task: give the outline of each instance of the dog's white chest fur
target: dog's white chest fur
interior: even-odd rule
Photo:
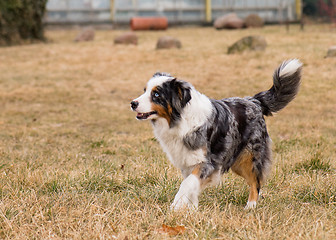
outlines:
[[[183,135],[176,131],[170,129],[166,121],[164,120],[162,121],[158,120],[155,124],[154,129],[154,133],[156,137],[159,141],[164,151],[167,155],[169,159],[175,167],[179,168],[182,172],[195,165],[201,162],[204,162],[205,160],[203,151],[201,149],[195,150],[191,150],[186,147],[183,142]]]
[[[193,89],[191,100],[184,110],[178,125],[170,128],[166,120],[162,118],[156,120],[153,126],[155,135],[169,159],[175,167],[181,169],[183,175],[185,176],[189,175],[193,165],[206,161],[204,151],[203,149],[191,150],[186,147],[183,141],[183,137],[188,133],[196,129],[207,121],[212,112],[212,106],[210,100],[204,95]]]

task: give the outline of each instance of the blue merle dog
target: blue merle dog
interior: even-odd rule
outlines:
[[[251,97],[240,98],[236,97],[219,100],[211,99],[197,91],[190,83],[177,79],[166,73],[156,73],[148,82],[144,92],[141,96],[131,102],[131,109],[137,113],[136,119],[141,120],[150,119],[155,135],[172,164],[180,169],[184,179],[171,207],[174,211],[185,207],[190,208],[198,208],[198,196],[205,187],[219,183],[222,175],[230,169],[237,174],[245,178],[250,188],[249,196],[246,208],[255,208],[261,186],[266,177],[271,165],[271,140],[267,132],[264,116],[269,116],[285,107],[297,94],[300,83],[302,65],[299,60],[295,59],[283,62],[275,71],[273,77],[273,85],[269,90],[261,92]]]

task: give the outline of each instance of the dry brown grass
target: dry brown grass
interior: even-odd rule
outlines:
[[[204,239],[336,239],[336,79],[336,59],[324,58],[327,48],[335,43],[336,31],[325,25],[307,26],[302,33],[297,26],[292,26],[289,33],[281,26],[268,26],[262,29],[231,31],[216,31],[211,28],[173,28],[165,32],[138,32],[139,46],[113,46],[113,38],[124,31],[97,31],[95,42],[73,43],[76,31],[47,31],[51,43],[4,48],[0,48],[0,238],[21,239],[126,239],[160,239],[165,238]],[[208,189],[201,195],[199,212],[191,213],[171,213],[169,208],[181,180],[179,172],[171,166],[153,136],[149,123],[137,122],[129,108],[129,101],[140,94],[149,77],[157,70],[168,72],[193,83],[198,90],[214,98],[251,95],[270,87],[274,67],[287,58],[300,58],[304,64],[302,86],[297,99],[275,117],[267,118],[270,135],[273,139],[274,167],[269,179],[263,189],[264,197],[255,211],[243,211],[248,192],[244,181],[230,173],[224,176],[222,186]],[[226,55],[227,47],[236,40],[249,34],[260,34],[266,37],[269,45],[265,52]],[[157,38],[165,34],[178,37],[184,46],[181,50],[154,50]],[[159,230],[163,224],[170,226],[186,226],[184,234],[175,237],[162,234]]]

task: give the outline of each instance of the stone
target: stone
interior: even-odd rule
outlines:
[[[132,32],[129,32],[125,33],[116,37],[114,40],[114,43],[117,44],[124,44],[128,45],[130,44],[137,45],[138,43],[138,38],[136,34]]]
[[[159,38],[157,42],[156,49],[166,49],[177,48],[181,48],[182,46],[181,41],[177,39],[169,36],[164,36],[160,38]]]
[[[253,28],[259,28],[264,26],[264,21],[259,15],[255,14],[251,14],[247,16],[244,21],[245,21],[245,26],[248,28],[252,27]]]
[[[264,37],[260,36],[248,36],[239,40],[232,45],[228,48],[228,54],[241,53],[247,51],[262,51],[266,49],[267,45],[267,43]]]
[[[244,21],[238,17],[235,13],[231,13],[220,17],[216,19],[214,23],[214,27],[219,30],[220,29],[239,29],[244,27]]]
[[[93,28],[91,27],[86,27],[88,28],[83,28],[78,34],[74,40],[75,42],[92,41],[93,41],[95,36],[95,32]]]
[[[336,57],[336,44],[335,46],[331,46],[328,50],[326,57]]]

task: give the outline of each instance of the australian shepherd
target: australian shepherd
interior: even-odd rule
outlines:
[[[261,186],[264,182],[271,165],[271,140],[268,134],[264,116],[269,116],[285,107],[297,94],[300,83],[302,64],[298,59],[284,61],[275,71],[273,77],[273,85],[269,90],[261,92],[251,97],[240,98],[236,97],[217,100],[211,99],[197,91],[190,83],[180,80],[166,73],[155,73],[148,82],[142,95],[131,102],[131,109],[137,113],[136,118],[140,120],[150,120],[156,137],[173,165],[181,170],[183,180],[171,206],[174,211],[185,207],[190,208],[198,208],[198,196],[204,188],[210,185],[215,185],[219,183],[222,175],[230,169],[235,173],[245,178],[250,188],[248,200],[246,208],[255,208]]]

